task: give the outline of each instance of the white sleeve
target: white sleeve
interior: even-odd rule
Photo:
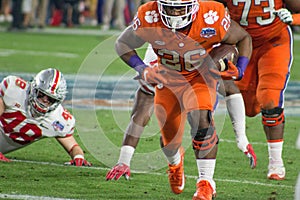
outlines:
[[[75,121],[76,121],[74,117],[70,112],[65,109],[64,109],[62,105],[59,105],[55,111],[51,114],[51,117],[49,117],[52,122],[51,123],[53,127],[56,132],[57,136],[61,137],[65,137],[73,134],[75,129]]]
[[[4,102],[6,106],[14,106],[16,102],[17,101],[21,101],[22,97],[21,97],[24,92],[24,90],[27,90],[28,84],[27,82],[20,78],[15,76],[8,76],[4,78],[0,84],[0,95],[3,99]]]

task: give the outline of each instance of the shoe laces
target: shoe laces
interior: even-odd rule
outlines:
[[[208,182],[210,181],[205,180],[201,180],[201,181],[197,183],[197,188],[198,194],[201,194],[206,196],[209,195],[213,196],[213,191],[214,191],[210,183]]]
[[[167,171],[169,175],[169,178],[171,182],[176,182],[177,184],[177,182],[182,180],[182,170],[180,170],[181,166],[180,164],[178,165],[174,165],[176,166],[169,165],[169,170]]]
[[[209,181],[203,180],[197,183],[197,185],[198,188],[210,187],[212,189],[211,185],[210,185]]]

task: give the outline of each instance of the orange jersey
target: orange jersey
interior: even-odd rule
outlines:
[[[253,0],[249,1],[239,0],[224,0],[227,4],[228,9],[233,20],[240,24],[252,37],[253,41],[253,47],[259,46],[265,42],[281,34],[282,29],[286,28],[287,25],[280,21],[280,19],[273,14],[274,11],[283,7],[283,0],[267,0],[261,1]]]
[[[283,7],[283,0],[253,0],[249,1],[241,0],[221,0],[226,3],[232,18],[242,26],[252,37],[253,50],[251,58],[242,80],[236,82],[243,96],[246,110],[246,115],[252,117],[261,112],[261,109],[268,109],[276,107],[283,108],[284,106],[284,93],[289,79],[290,69],[292,62],[292,35],[290,30],[286,24],[280,21],[279,17],[276,17],[273,12]]]
[[[190,81],[195,77],[199,75],[199,69],[204,59],[211,50],[213,45],[222,41],[230,26],[230,17],[222,4],[217,2],[205,2],[199,1],[199,10],[196,15],[195,19],[192,23],[190,30],[186,33],[178,32],[174,32],[166,27],[161,20],[156,2],[152,1],[141,6],[140,7],[136,16],[133,21],[132,26],[138,36],[145,41],[151,44],[158,57],[159,67],[163,68],[168,71],[168,74],[176,74],[184,77],[185,81]]]

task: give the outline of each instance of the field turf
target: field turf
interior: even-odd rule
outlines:
[[[189,131],[187,125],[184,140],[186,150],[185,163],[185,171],[187,178],[185,190],[182,194],[176,195],[170,192],[166,172],[167,168],[165,161],[159,152],[159,135],[155,118],[153,118],[144,133],[132,162],[132,175],[129,182],[122,178],[118,181],[107,182],[104,177],[108,169],[117,161],[118,153],[118,148],[121,144],[124,128],[129,121],[129,111],[122,111],[114,112],[110,110],[79,110],[72,110],[77,120],[77,130],[75,136],[86,152],[86,159],[93,163],[93,167],[88,168],[64,166],[63,163],[70,159],[61,146],[53,139],[44,139],[23,149],[7,154],[7,158],[14,159],[9,163],[0,163],[0,198],[5,199],[133,199],[174,200],[191,199],[194,192],[197,173],[196,165],[190,144]],[[260,116],[253,118],[247,118],[247,133],[258,157],[258,165],[256,169],[250,169],[247,158],[237,148],[229,118],[222,115],[220,121],[216,115],[220,137],[219,149],[215,174],[215,178],[217,186],[217,200],[237,200],[241,199],[250,200],[293,200],[295,183],[300,169],[299,150],[295,150],[295,142],[298,136],[300,117],[287,115],[283,156],[287,171],[286,180],[280,182],[268,180],[266,176],[267,172],[268,154]],[[91,74],[100,73],[104,75],[122,75],[132,71],[114,55],[113,42],[116,36],[103,35],[101,36],[89,35],[30,33],[12,33],[0,32],[0,53],[1,73],[7,74],[20,73],[35,73],[46,67],[57,67],[65,74]],[[300,70],[296,70],[300,64],[300,41],[296,40],[294,44],[295,50],[295,60],[291,75],[291,81],[300,81]],[[154,152],[157,157],[147,157]]]

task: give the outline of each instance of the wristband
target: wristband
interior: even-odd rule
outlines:
[[[236,66],[240,69],[241,75],[243,75],[245,70],[246,70],[247,66],[249,62],[249,58],[245,56],[239,56],[237,62]]]
[[[147,66],[141,59],[138,55],[134,55],[132,56],[131,56],[128,62],[128,65],[134,69],[140,74],[142,73],[142,72]]]
[[[300,25],[300,14],[293,14],[292,17],[293,18],[292,25]]]
[[[127,165],[128,166],[130,166],[130,162],[134,153],[135,149],[134,147],[127,145],[125,145],[121,147],[120,157],[119,158],[118,163],[123,163]]]
[[[76,146],[80,146],[77,144],[78,143],[74,144],[68,152],[70,155],[71,153]]]

